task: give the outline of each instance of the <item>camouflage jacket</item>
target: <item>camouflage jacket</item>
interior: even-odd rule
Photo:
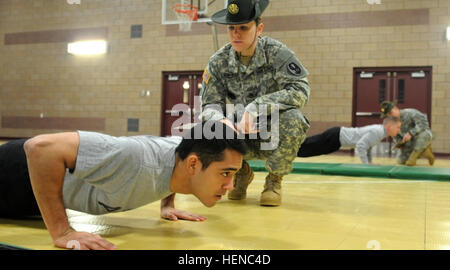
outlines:
[[[308,72],[302,65],[293,52],[280,42],[268,37],[259,37],[257,43],[255,54],[247,67],[241,64],[237,55],[231,44],[226,45],[211,57],[203,75],[203,87],[200,93],[202,104],[201,120],[216,120],[225,118],[226,104],[240,104],[254,116],[260,115],[259,105],[264,104],[268,105],[268,114],[270,114],[270,105],[274,104],[278,105],[280,111],[296,108],[301,109],[307,103],[310,93],[310,88],[307,78]],[[256,106],[248,106],[251,104]]]
[[[426,115],[415,109],[404,109],[400,110],[401,126],[401,131],[393,140],[397,142],[402,141],[403,136],[407,133],[410,133],[412,137],[414,137],[421,132],[426,131],[424,130],[429,130],[429,123]]]

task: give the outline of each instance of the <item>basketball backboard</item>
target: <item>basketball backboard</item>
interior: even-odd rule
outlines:
[[[176,4],[190,5],[198,8],[198,19],[193,23],[198,23],[211,22],[210,18],[213,14],[222,9],[226,8],[227,4],[227,0],[162,0],[162,24],[166,25],[169,24],[180,24],[184,21],[179,20],[173,8]]]

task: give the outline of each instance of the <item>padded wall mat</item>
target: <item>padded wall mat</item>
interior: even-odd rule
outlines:
[[[298,174],[310,174],[333,175],[363,177],[375,177],[401,179],[418,180],[429,180],[450,181],[450,168],[444,168],[422,167],[418,166],[414,167],[386,165],[351,164],[331,163],[311,163],[293,162],[293,169],[291,173]],[[254,171],[267,171],[265,167],[265,161],[254,160],[256,161],[249,161],[249,164]]]

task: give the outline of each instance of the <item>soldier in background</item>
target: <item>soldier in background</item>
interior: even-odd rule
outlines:
[[[296,157],[297,151],[305,138],[310,124],[301,111],[309,99],[310,89],[307,77],[307,72],[293,52],[280,42],[268,37],[261,37],[264,26],[260,17],[270,1],[266,0],[229,0],[227,8],[216,13],[211,17],[215,23],[227,25],[227,31],[230,42],[218,51],[211,57],[203,75],[203,87],[201,92],[202,108],[201,120],[221,120],[231,126],[235,126],[237,130],[247,135],[246,142],[249,149],[248,154],[244,158],[242,168],[236,175],[234,182],[234,190],[228,194],[228,198],[234,200],[246,199],[246,190],[253,178],[253,171],[245,160],[257,159],[266,160],[266,168],[269,172],[266,178],[264,189],[261,195],[260,204],[267,206],[277,206],[281,204],[281,185],[282,177],[292,172],[292,162]],[[274,115],[272,110],[278,108],[278,123],[270,125],[269,129],[272,137],[277,135],[279,144],[272,150],[261,150],[261,144],[264,140],[259,132],[258,127],[262,126],[261,119],[267,119]],[[241,110],[237,110],[232,113],[226,111],[227,104],[242,105]],[[261,105],[267,105],[269,110],[261,110]],[[253,134],[258,134],[258,139],[250,139]]]
[[[371,153],[372,147],[379,143],[388,136],[393,137],[397,136],[400,131],[401,123],[400,119],[395,117],[388,116],[383,119],[383,124],[376,124],[359,127],[333,127],[322,133],[307,137],[299,149],[297,156],[300,157],[309,157],[332,153],[339,150],[342,147],[350,147],[356,149],[360,157],[362,163],[367,164],[372,164],[372,157]]]
[[[397,156],[397,162],[400,164],[404,164],[408,166],[415,166],[418,158],[423,157],[427,158],[430,165],[433,165],[435,158],[431,148],[431,143],[433,136],[432,132],[429,127],[429,123],[426,115],[415,109],[409,108],[400,110],[397,106],[395,102],[384,101],[381,105],[381,109],[382,117],[391,116],[400,118],[402,123],[401,131],[397,136],[393,138],[396,145],[400,150]]]

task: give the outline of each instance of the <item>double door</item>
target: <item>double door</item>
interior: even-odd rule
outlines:
[[[431,77],[432,71],[431,67],[392,67],[386,68],[380,67],[378,68],[354,68],[354,75],[353,106],[352,126],[357,127],[382,123],[380,105],[384,101],[396,101],[397,105],[400,109],[407,108],[414,108],[427,115],[431,126]],[[391,154],[390,145],[380,145],[385,149],[389,149],[388,153]]]
[[[198,99],[199,93],[202,87],[202,71],[178,71],[176,72],[163,72],[162,107],[161,136],[179,135],[182,130],[177,128],[182,124],[189,122],[190,123],[194,123],[198,121],[198,115],[200,111],[200,103]]]

